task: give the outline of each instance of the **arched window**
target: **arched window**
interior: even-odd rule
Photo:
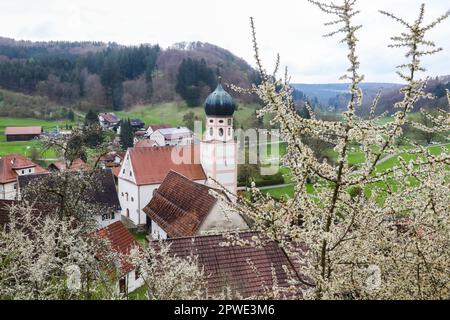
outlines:
[[[228,136],[231,136],[231,128],[228,128]]]
[[[224,133],[223,128],[219,128],[219,136],[223,136]]]
[[[126,212],[126,217],[129,218],[129,210],[127,207]]]
[[[228,125],[231,125],[231,119],[228,119]]]
[[[213,129],[211,126],[209,132],[210,136],[213,136]]]
[[[129,196],[128,192],[125,193],[126,199],[127,202],[128,200],[128,196]]]

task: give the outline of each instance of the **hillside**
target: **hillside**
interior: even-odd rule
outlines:
[[[292,84],[296,89],[301,91],[309,100],[314,101],[325,111],[340,112],[346,109],[348,100],[348,84],[342,83],[333,83],[329,84]],[[378,103],[377,114],[385,112],[392,115],[395,111],[394,104],[402,99],[402,94],[398,91],[403,85],[392,83],[361,83],[361,87],[363,92],[363,101],[362,108],[357,111],[362,116],[367,115],[373,100],[378,92],[382,92]],[[448,103],[446,99],[446,93],[445,89],[450,89],[450,76],[439,76],[429,80],[426,87],[426,92],[433,94],[436,98],[432,100],[428,99],[422,99],[416,103],[413,111],[418,111],[422,108],[448,108]]]
[[[7,38],[0,38],[0,88],[13,92],[43,97],[43,108],[56,104],[78,109],[84,111],[91,109],[99,110],[113,109],[117,111],[124,110],[136,105],[185,100],[189,103],[188,97],[195,95],[195,102],[200,101],[214,89],[220,75],[225,83],[231,83],[246,87],[258,79],[254,70],[242,59],[237,57],[227,50],[208,43],[180,43],[163,50],[157,45],[124,46],[114,43],[90,42],[67,42],[63,41],[43,42],[19,41]],[[48,117],[50,113],[45,110],[37,110],[36,116]],[[236,97],[243,102],[251,102],[255,97]],[[12,104],[11,115],[17,115],[23,111],[12,110],[18,106]],[[189,64],[182,75],[180,71],[183,64]]]

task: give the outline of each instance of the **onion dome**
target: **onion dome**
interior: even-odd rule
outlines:
[[[230,94],[225,91],[220,83],[219,83],[217,87],[206,99],[204,104],[206,115],[211,116],[232,116],[235,110],[235,104]]]

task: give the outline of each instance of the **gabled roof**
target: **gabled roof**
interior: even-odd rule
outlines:
[[[220,294],[227,286],[235,292],[237,292],[245,298],[263,294],[264,286],[271,287],[273,283],[272,268],[274,269],[277,282],[279,287],[289,287],[288,282],[289,278],[283,268],[284,265],[295,277],[298,277],[290,260],[281,248],[273,241],[269,241],[262,247],[257,247],[233,245],[225,246],[220,244],[228,241],[223,235],[209,235],[203,236],[167,239],[163,241],[170,245],[170,250],[171,254],[181,257],[187,257],[191,255],[197,256],[199,265],[204,267],[206,276],[209,276],[207,283],[208,290],[210,294]],[[238,236],[244,240],[251,240],[252,237],[258,235],[256,232],[243,232]],[[157,248],[159,244],[158,240],[150,243]]]
[[[186,146],[176,146],[150,147],[130,148],[128,150],[134,173],[135,180],[137,185],[160,184],[171,170],[175,171],[185,176],[191,180],[206,180],[206,176],[200,161],[200,150],[198,145],[188,145]],[[172,153],[179,156],[183,159],[191,160],[187,163],[175,163],[172,158]]]
[[[99,236],[109,240],[111,244],[112,249],[120,254],[124,255],[128,255],[133,247],[140,247],[139,243],[134,239],[132,235],[129,231],[124,225],[121,221],[117,221],[104,228],[100,229],[96,232]],[[125,259],[121,259],[121,270],[123,274],[127,273],[133,270],[135,267]]]
[[[60,160],[50,164],[48,168],[53,168],[59,171],[67,170],[72,171],[83,170],[89,170],[90,168],[83,160],[78,158],[73,161],[71,166],[67,169],[67,165],[65,161]]]
[[[100,206],[117,210],[121,209],[116,188],[115,183],[114,177],[110,169],[104,169],[95,173],[97,184],[92,190],[86,190],[86,191],[93,203]],[[19,176],[17,180],[20,188],[21,189],[25,188],[30,182],[36,179],[43,179],[49,174],[33,174],[31,175],[27,175]],[[73,171],[72,174],[76,174]]]
[[[166,232],[169,237],[184,237],[196,235],[202,223],[210,212],[217,200],[213,195],[209,194],[210,187],[192,181],[177,172],[170,171],[158,189],[157,189],[148,205],[143,210],[146,214],[162,228]]]
[[[136,148],[145,147],[153,147],[155,145],[157,146],[156,142],[154,140],[148,139],[145,139],[137,141],[134,147]]]
[[[14,182],[18,176],[15,170],[18,170],[28,168],[35,168],[35,173],[41,173],[48,172],[43,168],[36,164],[27,158],[21,155],[15,154],[0,157],[0,183],[5,183]]]
[[[5,131],[5,135],[40,135],[42,132],[42,127],[38,126],[30,126],[26,127],[6,127]]]
[[[191,130],[185,127],[178,127],[176,128],[163,128],[158,130],[164,137],[167,140],[171,140],[188,137],[191,137],[193,134]]]
[[[172,125],[164,124],[152,124],[154,125],[149,125],[147,128],[147,129],[150,128],[154,131],[165,128],[170,128],[171,126]]]
[[[99,116],[101,116],[104,120],[105,121],[111,123],[116,123],[120,120],[115,114],[111,113],[100,113]]]

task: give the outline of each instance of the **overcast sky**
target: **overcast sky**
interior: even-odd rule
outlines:
[[[336,82],[346,67],[345,52],[337,38],[324,38],[320,35],[332,30],[322,24],[330,19],[305,0],[157,0],[76,0],[0,0],[0,36],[29,40],[85,40],[114,41],[122,44],[159,43],[163,48],[182,41],[199,41],[212,43],[225,48],[254,65],[249,26],[249,17],[254,16],[262,56],[267,66],[271,68],[277,51],[281,54],[282,64],[289,67],[293,82],[314,83]],[[399,82],[393,68],[402,62],[402,51],[387,48],[389,37],[401,31],[395,22],[378,13],[378,9],[388,10],[412,21],[416,18],[420,3],[425,2],[427,6],[426,22],[450,10],[450,2],[446,0],[360,0],[358,6],[361,12],[357,19],[364,27],[357,33],[361,40],[358,48],[362,71],[369,82]],[[431,75],[450,74],[450,18],[430,33],[430,39],[435,41],[446,50],[425,61]]]

